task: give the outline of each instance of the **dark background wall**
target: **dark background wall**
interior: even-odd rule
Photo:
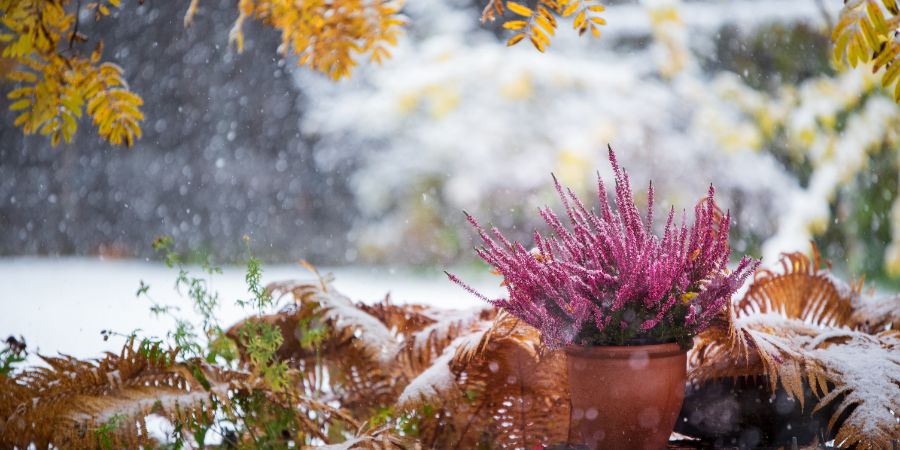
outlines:
[[[43,136],[24,137],[13,124],[5,94],[12,86],[2,85],[0,135],[0,254],[101,254],[127,256],[148,256],[153,236],[170,233],[182,247],[216,255],[220,259],[240,259],[245,251],[241,236],[248,234],[255,252],[269,260],[309,259],[321,264],[344,262],[346,232],[355,210],[345,180],[350,167],[337,167],[326,173],[318,173],[314,160],[315,136],[300,136],[299,129],[303,100],[289,74],[290,64],[277,55],[278,32],[247,21],[245,50],[241,55],[227,45],[228,32],[238,12],[234,0],[204,1],[192,25],[185,30],[181,21],[187,4],[169,1],[123,2],[123,10],[95,25],[92,16],[83,17],[82,28],[91,39],[102,38],[106,45],[104,59],[121,65],[133,90],[145,98],[143,136],[132,149],[110,146],[97,137],[87,119],[82,121],[73,143],[52,148]],[[93,49],[93,40],[84,45],[84,52]]]

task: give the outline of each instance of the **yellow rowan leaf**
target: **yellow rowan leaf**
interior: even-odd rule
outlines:
[[[900,62],[895,61],[884,73],[882,79],[882,85],[886,88],[891,85],[897,80],[900,75]],[[897,84],[900,85],[900,83]]]
[[[555,27],[541,15],[539,15],[534,18],[536,23],[542,28],[550,35],[553,36],[555,33]]]
[[[577,11],[580,5],[580,1],[573,1],[573,2],[569,4],[561,14],[563,17],[567,17],[571,15]]]
[[[520,33],[511,37],[507,42],[507,46],[512,46],[523,40],[525,38],[525,34],[524,33]]]
[[[65,97],[67,98],[63,98],[61,102],[64,107],[73,114],[78,117],[80,117],[82,112],[80,99],[69,97]]]
[[[12,100],[26,96],[32,95],[33,91],[33,87],[21,87],[11,91],[7,94],[7,98]]]
[[[94,64],[98,63],[100,61],[103,50],[103,42],[99,40],[91,54],[90,58],[90,62]]]
[[[530,30],[531,34],[539,40],[546,45],[549,45],[550,43],[549,37],[545,33],[540,27],[532,27]]]
[[[549,10],[543,6],[537,7],[538,15],[542,17],[555,29],[557,26],[557,21],[553,14]]]
[[[526,21],[517,20],[515,21],[510,21],[506,22],[503,24],[503,28],[511,30],[519,30],[524,28],[528,25]]]
[[[533,15],[533,11],[529,8],[516,2],[508,1],[507,0],[506,5],[509,10],[521,16],[527,17],[531,17]]]
[[[30,118],[30,114],[29,112],[25,112],[21,114],[14,120],[14,126],[21,126],[26,123],[29,119]]]
[[[43,126],[39,129],[40,134],[45,135],[45,136],[50,134],[54,132],[56,128],[55,123],[51,121],[46,121],[48,122],[44,122]]]
[[[62,129],[64,138],[66,142],[70,142],[71,138],[74,134],[77,128],[77,124],[75,120],[71,115],[67,114],[63,114],[62,116],[64,124]]]
[[[884,50],[880,53],[873,63],[873,70],[877,72],[877,71],[891,63],[900,53],[900,44],[890,44],[885,46]]]
[[[874,1],[867,1],[866,8],[867,13],[872,25],[872,27],[877,34],[881,34],[887,32],[885,20],[881,9]]]
[[[860,22],[860,27],[865,38],[869,45],[873,47],[879,42],[878,33],[873,25],[870,21],[864,20]]]
[[[900,8],[898,8],[898,4],[897,4],[896,0],[883,0],[883,5],[884,3],[885,7],[891,14],[896,15],[900,14]]]
[[[9,108],[10,111],[15,111],[22,110],[27,108],[32,105],[31,99],[22,99],[12,103]]]
[[[545,46],[543,42],[533,34],[530,36],[530,40],[534,47],[539,51],[543,53],[545,50]]]
[[[7,78],[13,81],[32,83],[32,84],[37,82],[37,77],[34,73],[23,71],[15,70],[7,74]]]
[[[593,5],[586,8],[590,11],[593,12],[598,13],[602,12],[606,10],[605,6],[601,5]]]
[[[576,17],[574,20],[573,24],[573,28],[581,30],[585,24],[586,16],[586,15],[585,11],[581,11]]]

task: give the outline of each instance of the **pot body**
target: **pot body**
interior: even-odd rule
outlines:
[[[686,379],[686,353],[677,343],[652,345],[626,346],[571,347],[566,349],[570,397],[571,401],[570,443],[587,444],[590,449],[629,450],[659,450],[665,447],[681,409]]]

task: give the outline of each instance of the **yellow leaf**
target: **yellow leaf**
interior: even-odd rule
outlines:
[[[519,15],[526,17],[530,17],[533,15],[533,11],[529,8],[518,3],[510,1],[506,3],[508,9],[513,12]]]
[[[892,44],[890,42],[878,56],[875,60],[873,64],[873,70],[876,71],[889,64],[895,59],[900,51],[900,44]]]
[[[545,45],[549,45],[550,41],[549,39],[540,28],[536,27],[532,27],[530,31],[533,38],[535,38]]]
[[[30,116],[29,112],[24,112],[17,117],[14,122],[14,126],[20,126],[24,124],[25,122],[29,120]]]
[[[875,31],[880,34],[883,34],[887,32],[886,25],[883,14],[881,9],[875,2],[869,1],[866,6],[867,13]]]
[[[64,122],[63,131],[63,137],[65,138],[66,142],[70,142],[72,136],[77,128],[77,124],[73,117],[67,114],[63,114],[62,117]]]
[[[12,90],[8,93],[7,97],[12,100],[22,97],[32,95],[33,88],[29,87],[23,87]]]
[[[563,10],[562,15],[563,17],[567,17],[571,15],[576,11],[577,11],[579,6],[580,6],[580,2],[578,1],[573,1],[572,3],[568,5],[564,11]]]
[[[547,33],[551,35],[551,36],[555,34],[555,27],[541,15],[539,15],[534,17],[537,24],[541,26]]]
[[[883,2],[886,8],[891,14],[896,15],[900,14],[900,8],[898,8],[898,4],[897,4],[896,0],[883,0]]]
[[[539,6],[537,10],[540,16],[544,18],[554,29],[557,27],[557,23],[556,19],[552,13],[543,6]]]
[[[13,81],[25,82],[30,83],[37,83],[37,77],[34,73],[22,71],[15,70],[7,74],[7,78]]]
[[[510,21],[506,22],[503,24],[503,28],[511,30],[518,30],[522,29],[527,26],[527,22],[525,21],[517,20],[515,21]]]
[[[103,50],[103,42],[99,40],[91,54],[90,58],[90,62],[94,64],[98,63],[100,61]]]
[[[22,99],[12,103],[9,108],[10,111],[16,111],[25,109],[31,106],[31,99]]]
[[[896,63],[890,66],[885,72],[882,78],[882,85],[886,88],[895,82],[900,74],[900,64]],[[900,85],[900,83],[897,84]]]
[[[508,40],[507,42],[507,46],[512,46],[523,40],[525,38],[525,34],[524,33],[520,33],[520,34],[515,35]]]
[[[545,49],[544,43],[533,35],[531,37],[530,35],[530,40],[534,47],[539,51],[543,53]]]
[[[585,24],[586,15],[585,11],[581,11],[576,17],[574,20],[573,24],[573,28],[576,29],[582,29]]]

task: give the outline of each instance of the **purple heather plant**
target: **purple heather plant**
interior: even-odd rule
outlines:
[[[653,182],[648,189],[646,222],[642,218],[634,202],[628,174],[618,164],[611,146],[608,157],[615,175],[615,210],[610,206],[603,181],[598,174],[599,212],[589,211],[570,189],[565,192],[554,176],[554,183],[571,225],[568,229],[549,207],[539,211],[552,231],[551,237],[534,232],[535,249],[529,250],[518,242],[511,242],[494,226],[489,234],[468,212],[466,216],[484,243],[475,253],[503,276],[509,298],[489,299],[453,275],[447,274],[450,279],[478,297],[508,312],[540,330],[544,341],[551,347],[574,345],[630,345],[675,342],[689,348],[693,336],[706,328],[760,262],[744,256],[733,271],[728,271],[730,212],[722,216],[714,200],[714,186],[710,186],[707,197],[694,208],[694,224],[687,227],[683,211],[680,226],[676,225],[674,207],[670,209],[662,237],[653,233]]]

